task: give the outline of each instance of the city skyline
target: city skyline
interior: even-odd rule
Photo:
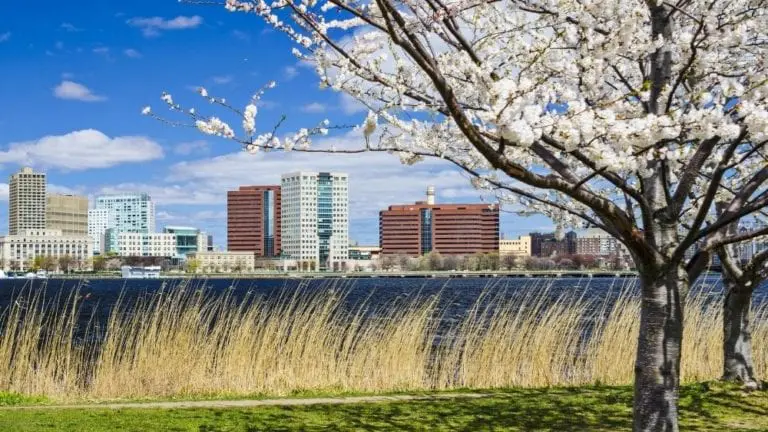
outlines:
[[[336,171],[348,173],[356,182],[350,185],[350,239],[366,244],[378,243],[378,212],[392,203],[418,201],[428,185],[436,185],[440,203],[481,202],[468,179],[447,163],[430,160],[412,167],[401,165],[397,157],[383,154],[349,156],[292,154],[249,155],[227,140],[205,136],[186,128],[173,128],[139,115],[143,105],[158,105],[161,92],[168,90],[180,103],[210,112],[207,105],[193,90],[200,85],[240,106],[267,81],[276,80],[278,86],[267,93],[259,109],[259,128],[271,129],[284,114],[283,134],[313,126],[327,117],[335,124],[361,124],[367,113],[348,99],[335,92],[319,90],[314,72],[293,58],[285,36],[267,29],[258,18],[227,13],[223,8],[144,0],[121,4],[119,10],[86,0],[77,9],[60,2],[46,0],[32,4],[21,3],[8,12],[0,33],[10,35],[0,45],[5,77],[0,89],[13,103],[0,106],[0,178],[0,217],[7,218],[7,176],[26,165],[47,172],[49,192],[94,196],[107,193],[147,192],[157,204],[157,225],[192,225],[214,235],[217,246],[226,247],[226,191],[248,184],[276,184],[284,171]],[[502,212],[502,231],[509,236],[553,228],[546,217],[521,218]],[[363,139],[358,131],[341,130],[325,138],[340,148],[358,145]],[[173,29],[164,24],[179,17],[196,17]],[[39,121],[41,106],[57,114]],[[34,15],[36,32],[27,31]]]

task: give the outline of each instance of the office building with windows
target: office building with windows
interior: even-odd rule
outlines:
[[[381,211],[379,228],[381,252],[384,256],[400,254],[411,256],[419,256],[434,251],[448,255],[463,255],[477,253],[499,253],[499,207],[494,204],[435,204],[434,187],[429,187],[427,193],[427,200],[405,205],[392,205],[386,210]]]
[[[57,194],[49,194],[47,197],[46,220],[46,228],[50,230],[61,230],[63,235],[88,235],[88,215],[89,205],[88,198],[84,196]]]
[[[18,172],[10,176],[9,183],[9,204],[8,208],[9,220],[9,235],[14,236],[28,229],[41,230],[46,229],[46,208],[47,204],[46,187],[46,177],[45,173],[35,172],[32,168],[24,167]]]
[[[161,257],[172,258],[176,256],[177,252],[177,242],[175,234],[163,233],[146,233],[118,232],[113,228],[109,228],[105,234],[108,244],[113,244],[115,248],[111,250],[121,257]]]
[[[91,239],[86,235],[65,235],[59,230],[35,229],[24,229],[16,234],[0,237],[0,254],[3,270],[20,271],[27,271],[34,263],[37,257],[49,257],[54,259],[54,265],[61,270],[69,270],[74,268],[87,269],[91,268]],[[69,269],[61,269],[62,257],[67,257]]]
[[[104,235],[109,228],[115,231],[112,235],[106,237],[100,248],[106,252],[118,252],[118,247],[119,233],[142,233],[147,234],[155,232],[155,208],[150,196],[145,193],[125,193],[127,194],[104,195],[96,198],[95,205],[95,210],[105,210],[106,212],[99,214],[105,218],[107,224],[104,232],[100,232],[101,228],[106,226],[102,223],[94,223],[91,230],[93,236]]]
[[[282,203],[281,219],[283,256],[296,262],[299,270],[340,271],[344,263],[348,258],[349,238],[349,180],[347,174],[334,172],[295,172],[282,175],[281,183]]]
[[[115,227],[114,212],[107,208],[100,209],[88,209],[88,235],[92,238],[93,244],[93,250],[94,254],[102,254],[106,252],[106,248],[105,235],[107,230]]]
[[[251,252],[260,257],[275,257],[281,254],[281,187],[276,185],[268,186],[242,186],[237,190],[227,192],[227,251],[246,251]]]
[[[531,256],[532,251],[531,236],[525,235],[520,237],[517,239],[501,239],[499,242],[499,254],[501,257],[508,256],[527,257]]]
[[[208,250],[208,237],[206,233],[196,228],[191,227],[173,226],[165,226],[162,232],[166,234],[171,234],[175,235],[176,247],[175,255],[173,257],[179,260],[186,260],[188,255],[195,252],[204,252]]]

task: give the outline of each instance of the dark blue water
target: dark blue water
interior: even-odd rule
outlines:
[[[120,297],[122,306],[128,306],[140,299],[150,297],[161,291],[179,289],[180,284],[187,283],[189,288],[200,289],[213,296],[228,293],[235,300],[268,300],[298,291],[305,293],[323,293],[332,291],[339,296],[346,307],[353,308],[364,304],[371,310],[437,297],[438,307],[444,319],[460,319],[481,297],[503,299],[543,293],[554,300],[564,295],[600,304],[615,298],[622,291],[636,292],[637,281],[630,278],[558,278],[554,279],[504,278],[364,278],[331,280],[323,279],[251,279],[213,279],[184,281],[172,279],[152,280],[129,280],[113,279],[91,280],[0,280],[0,309],[4,310],[14,301],[25,301],[31,293],[43,295],[50,307],[67,304],[76,291],[79,298],[81,320],[93,320],[97,323],[104,323]],[[723,293],[718,277],[699,278],[693,289],[694,292],[703,292],[715,299]],[[754,297],[756,305],[768,301],[768,286],[764,284],[756,290]]]

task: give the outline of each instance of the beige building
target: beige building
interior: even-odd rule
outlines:
[[[532,252],[532,245],[531,236],[526,235],[522,236],[515,240],[511,239],[503,239],[499,241],[499,254],[501,257],[508,256],[531,256]]]
[[[0,256],[2,260],[2,269],[7,270],[26,271],[37,257],[52,257],[56,260],[56,264],[58,268],[60,257],[67,256],[71,258],[70,269],[75,268],[89,269],[92,265],[90,261],[92,254],[92,243],[90,237],[86,235],[63,235],[60,230],[33,229],[25,229],[18,234],[0,237]]]
[[[56,194],[49,194],[47,197],[46,222],[46,229],[57,230],[61,230],[64,235],[88,235],[88,209],[89,205],[87,197],[83,196]]]
[[[188,255],[189,262],[193,260],[197,262],[196,273],[225,272],[223,273],[236,272],[252,272],[255,267],[255,252],[211,251],[205,252],[196,252]]]
[[[117,254],[124,257],[133,256],[174,257],[177,252],[176,244],[177,240],[176,234],[166,233],[138,233],[122,232],[117,234]]]
[[[46,174],[34,172],[32,168],[24,167],[18,172],[10,176],[9,185],[9,235],[16,235],[27,229],[46,230]]]

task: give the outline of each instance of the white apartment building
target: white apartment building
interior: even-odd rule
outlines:
[[[99,231],[104,224],[93,224],[94,237],[102,235],[105,240],[101,246],[101,250],[108,252],[118,252],[119,246],[117,242],[119,235],[106,235],[107,230],[114,230],[115,234],[124,233],[155,233],[155,207],[149,195],[145,193],[126,193],[121,194],[97,196],[95,203],[95,210],[108,210],[107,219],[107,225],[103,232]]]
[[[197,267],[196,272],[201,273],[222,272],[226,273],[233,272],[253,272],[255,265],[255,254],[252,252],[224,252],[198,251],[188,255],[189,260],[197,261]]]
[[[15,235],[0,237],[0,252],[2,259],[2,266],[5,271],[12,270],[26,271],[36,257],[52,257],[57,260],[63,256],[68,256],[78,263],[81,268],[90,268],[91,264],[92,246],[90,237],[86,235],[63,235],[61,230],[31,229],[26,229]]]
[[[97,208],[88,210],[88,234],[93,240],[93,249],[94,253],[103,254],[105,253],[105,234],[108,229],[115,227],[115,222],[113,210],[106,208]]]
[[[172,257],[176,256],[177,250],[177,243],[176,234],[164,233],[136,233],[122,232],[117,234],[117,249],[115,252],[120,256],[140,256],[163,257]]]
[[[281,240],[283,256],[288,259],[296,261],[300,270],[340,270],[348,257],[349,206],[348,175],[344,173],[324,172],[295,172],[282,175],[281,182]]]
[[[17,235],[28,229],[46,230],[46,210],[47,206],[46,177],[45,173],[34,172],[32,168],[24,167],[18,172],[10,176],[9,183],[9,205],[8,209],[9,219],[9,235]]]

